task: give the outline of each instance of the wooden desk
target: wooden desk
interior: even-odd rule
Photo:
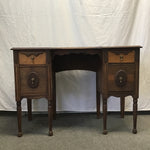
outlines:
[[[60,71],[77,69],[82,70],[90,70],[96,72],[96,83],[97,105],[97,113],[98,119],[100,116],[100,94],[102,94],[103,102],[103,134],[107,134],[107,128],[106,124],[107,118],[107,100],[109,96],[113,96],[120,97],[121,103],[121,117],[124,117],[124,101],[125,96],[131,95],[133,98],[133,133],[137,133],[136,125],[137,119],[137,100],[139,96],[139,62],[140,50],[141,46],[121,46],[119,47],[86,47],[78,48],[80,47],[68,48],[55,48],[49,47],[25,48],[12,48],[14,56],[15,85],[18,120],[18,137],[22,136],[21,117],[21,102],[22,98],[27,98],[28,106],[29,120],[32,120],[31,110],[32,112],[31,99],[37,99],[43,97],[47,98],[48,102],[48,108],[49,130],[49,135],[53,135],[52,128],[52,121],[55,116],[56,112],[56,100],[55,77],[55,73]]]

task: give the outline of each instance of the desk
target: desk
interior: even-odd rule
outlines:
[[[136,125],[137,119],[137,102],[139,95],[139,62],[140,50],[141,46],[119,46],[117,47],[75,47],[71,48],[71,47],[64,48],[40,47],[29,48],[25,47],[12,48],[14,57],[15,86],[16,98],[17,111],[18,123],[18,137],[22,136],[21,113],[21,102],[22,98],[27,98],[28,110],[28,116],[29,120],[32,120],[31,110],[32,112],[31,100],[40,98],[45,97],[48,101],[48,108],[49,130],[49,136],[53,135],[52,126],[53,116],[55,119],[56,111],[56,98],[55,77],[55,73],[60,71],[77,69],[82,70],[90,70],[96,72],[96,83],[97,105],[97,113],[98,119],[100,116],[100,94],[102,94],[103,104],[103,134],[107,134],[107,101],[108,97],[113,96],[120,97],[121,103],[121,117],[124,117],[124,108],[125,96],[131,95],[133,98],[133,128],[132,132],[137,133]]]

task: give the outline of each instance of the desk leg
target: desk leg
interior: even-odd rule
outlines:
[[[97,106],[96,105],[97,108],[97,117],[99,120],[100,116],[100,92],[98,90],[96,96],[97,102],[96,100]]]
[[[132,131],[135,135],[137,132],[136,126],[137,120],[137,98],[133,98],[133,130]]]
[[[17,101],[17,112],[18,126],[18,137],[21,137],[22,135],[22,130],[21,121],[22,115],[21,104],[21,100]]]
[[[31,121],[32,119],[32,99],[27,99],[27,103],[28,111],[28,120]]]
[[[56,117],[56,75],[54,71],[53,73],[53,118],[55,121]]]
[[[120,104],[121,114],[121,118],[124,118],[124,113],[125,101],[125,97],[120,97]]]
[[[107,98],[103,98],[103,134],[107,134]]]
[[[53,103],[52,105],[52,100],[48,100],[48,111],[49,125],[49,136],[52,136],[53,134],[52,128],[53,114],[53,105],[52,107]]]
[[[100,90],[99,85],[99,73],[97,70],[96,75],[96,107],[97,111],[96,109],[97,113],[97,117],[99,120],[100,116],[100,95],[99,88]]]

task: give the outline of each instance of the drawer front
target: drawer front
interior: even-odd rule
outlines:
[[[22,96],[29,95],[46,95],[48,92],[48,80],[47,73],[48,75],[47,71],[47,67],[37,67],[33,66],[35,67],[29,67],[31,68],[25,67],[21,67],[20,70],[20,80],[21,94]]]
[[[109,64],[108,67],[108,90],[111,91],[134,91],[135,87],[134,89],[135,81],[135,69],[134,64],[128,64],[130,65],[122,64],[122,65]]]
[[[46,53],[44,52],[19,52],[19,64],[46,64]]]
[[[133,63],[135,60],[135,51],[129,51],[131,52],[125,51],[124,52],[118,51],[108,51],[108,62],[111,63]]]

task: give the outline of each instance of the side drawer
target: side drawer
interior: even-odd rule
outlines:
[[[108,63],[134,63],[135,59],[135,51],[134,50],[132,51],[128,52],[130,51],[122,51],[124,52],[118,51],[108,51]]]
[[[20,70],[20,80],[21,94],[22,96],[29,95],[47,95],[48,91],[48,79],[47,66],[39,67],[33,66],[35,67],[21,67]]]
[[[19,64],[46,64],[46,52],[19,52]]]
[[[135,81],[135,68],[134,64],[120,64],[122,65],[116,64],[109,64],[108,67],[108,91],[134,91]]]

